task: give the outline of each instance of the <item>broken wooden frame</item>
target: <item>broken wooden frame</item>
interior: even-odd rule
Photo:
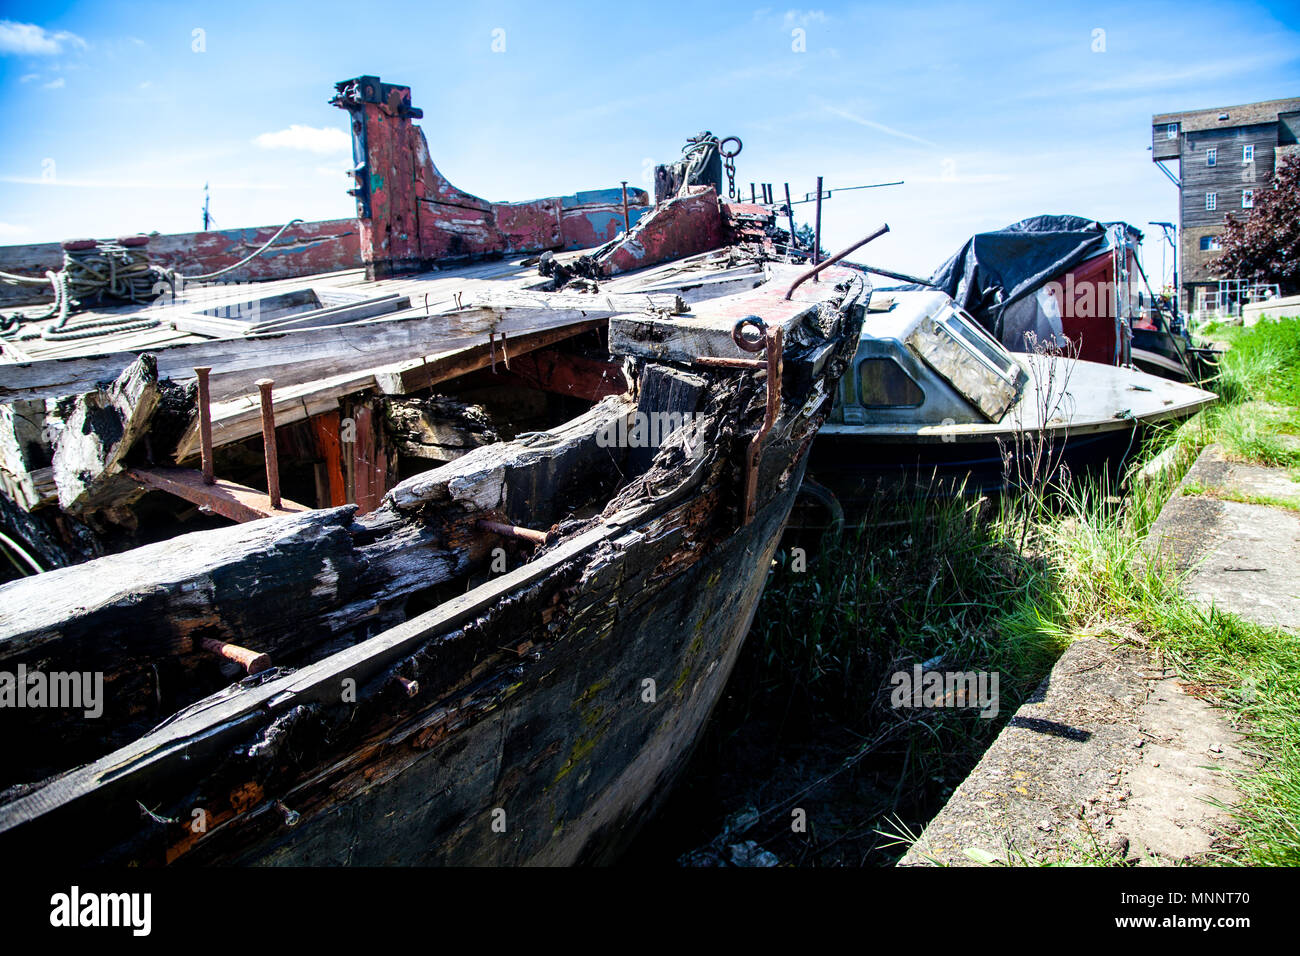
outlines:
[[[177,539],[7,585],[0,609],[0,661],[39,661],[48,669],[104,670],[114,688],[102,722],[69,720],[52,711],[4,711],[30,723],[3,739],[20,750],[5,765],[11,783],[54,774],[45,784],[8,791],[0,808],[0,842],[13,854],[39,845],[80,861],[569,862],[598,853],[683,762],[735,659],[836,376],[855,346],[866,293],[860,281],[852,280],[767,320],[786,340],[784,392],[764,446],[753,521],[736,505],[751,438],[768,423],[768,389],[758,376],[681,361],[632,357],[636,396],[612,396],[559,430],[482,448],[397,486],[374,513],[356,519],[351,508],[307,512]],[[686,424],[639,466],[631,448],[605,446],[597,438],[615,423],[668,407],[693,412]],[[616,336],[645,350],[689,351],[701,340],[723,348],[703,317],[686,331],[625,316]],[[235,643],[297,671],[271,670],[237,686],[204,641]],[[492,548],[513,546],[482,522],[546,530],[545,543],[516,543],[516,568],[491,575]],[[494,805],[512,807],[520,841],[493,841],[479,824]],[[760,314],[752,293],[713,307],[713,328],[732,342],[733,312]],[[663,704],[649,712],[625,704],[647,674],[663,676]],[[98,821],[90,831],[67,824],[87,812]],[[201,834],[187,825],[199,808],[209,824]]]

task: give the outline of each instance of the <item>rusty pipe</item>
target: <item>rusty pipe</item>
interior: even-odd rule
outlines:
[[[243,666],[250,676],[272,667],[270,655],[236,645],[210,638],[205,638],[200,642],[203,649]]]
[[[475,524],[480,529],[498,534],[502,536],[527,541],[536,545],[545,545],[548,541],[549,535],[544,532],[487,519],[479,519]]]
[[[269,501],[272,509],[280,509],[282,505],[278,471],[278,452],[275,429],[272,391],[273,379],[259,379],[256,383],[260,394],[262,429]]]
[[[817,191],[814,239],[812,261],[815,266],[819,263],[821,247],[820,243],[821,235],[823,176],[817,176]],[[815,280],[817,269],[811,273]]]
[[[211,485],[215,482],[214,471],[209,376],[211,371],[211,367],[195,367],[194,371],[198,380],[198,405],[202,478],[204,484]]]
[[[788,181],[784,185],[786,205],[790,234],[790,244],[792,248],[797,245],[796,231],[791,198]]]
[[[630,216],[627,189],[627,181],[621,181],[622,191],[622,196],[623,214],[625,225],[625,234],[630,232]]]
[[[797,278],[790,287],[784,298],[789,301],[796,288],[808,279],[844,258],[861,247],[890,231],[888,224],[883,224],[879,228],[864,238],[857,241],[821,263],[815,265]]]
[[[709,367],[733,369],[766,369],[767,365],[766,361],[761,359],[750,359],[708,356],[701,356],[693,359],[693,364],[705,367]]]

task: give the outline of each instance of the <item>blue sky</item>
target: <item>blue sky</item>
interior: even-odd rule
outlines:
[[[1300,5],[1212,2],[1085,4],[1068,10],[1056,3],[826,4],[803,8],[719,2],[282,4],[231,1],[217,4],[0,3],[0,243],[198,229],[204,181],[212,182],[212,213],[221,228],[351,216],[345,113],[327,105],[335,81],[366,73],[411,86],[436,165],[458,186],[492,200],[520,200],[630,182],[646,184],[652,163],[675,158],[685,137],[703,129],[744,139],[737,180],[786,182],[800,195],[822,174],[829,187],[901,179],[905,186],[836,195],[825,207],[825,245],[835,249],[886,220],[892,229],[863,259],[927,275],[970,234],[1046,211],[1128,221],[1148,231],[1145,256],[1153,281],[1161,266],[1160,234],[1145,223],[1177,218],[1175,190],[1149,160],[1151,114],[1300,95]]]

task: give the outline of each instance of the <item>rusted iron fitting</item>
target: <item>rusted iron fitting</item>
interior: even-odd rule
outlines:
[[[273,379],[260,379],[256,382],[260,395],[262,427],[268,494],[271,507],[279,510],[282,505],[278,472],[278,451],[276,439],[272,392]]]
[[[203,638],[201,644],[202,648],[209,652],[241,665],[249,675],[256,674],[267,669],[272,666],[270,655],[236,645],[209,638]]]
[[[476,525],[479,529],[514,539],[526,541],[539,546],[549,543],[551,539],[550,533],[540,531],[486,519],[478,519]]]
[[[844,258],[861,247],[890,231],[888,224],[883,224],[878,229],[822,262],[818,263],[795,279],[784,298],[790,300],[794,291],[805,281],[816,276],[820,272]]]
[[[211,371],[211,367],[195,367],[194,371],[198,381],[198,406],[202,479],[205,484],[211,485],[215,482],[214,471],[209,376]]]
[[[761,461],[761,447],[780,413],[783,385],[783,365],[784,333],[780,326],[768,327],[759,316],[749,316],[736,323],[731,336],[738,348],[750,353],[765,352],[763,359],[745,359],[714,357],[698,357],[694,363],[706,367],[732,368],[767,371],[766,405],[763,423],[752,439],[746,454],[744,501],[744,522],[749,523],[756,512],[758,472]]]

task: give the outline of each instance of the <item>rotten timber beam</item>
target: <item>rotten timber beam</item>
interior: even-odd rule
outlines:
[[[210,485],[204,482],[202,472],[181,468],[128,468],[126,475],[150,489],[166,492],[241,523],[271,517],[293,514],[311,510],[308,506],[282,499],[279,507],[274,507],[268,494],[237,483],[218,478]]]
[[[272,377],[280,387],[300,385],[325,378],[409,360],[413,357],[481,345],[492,333],[519,336],[611,315],[610,307],[624,304],[620,296],[585,296],[579,305],[538,306],[532,305],[469,308],[440,314],[405,316],[341,326],[158,346],[150,350],[156,356],[159,377],[177,380],[192,378],[195,366],[212,368],[212,395],[216,402],[253,392],[257,378]],[[91,391],[121,374],[139,356],[134,352],[109,353],[0,364],[0,401],[52,398]],[[644,311],[647,297],[632,295],[634,313]]]
[[[112,385],[77,396],[54,443],[52,471],[60,506],[67,513],[77,514],[110,506],[131,495],[115,477],[120,471],[123,460],[138,439],[147,431],[151,417],[161,401],[157,364],[152,353],[145,353],[128,366]]]

